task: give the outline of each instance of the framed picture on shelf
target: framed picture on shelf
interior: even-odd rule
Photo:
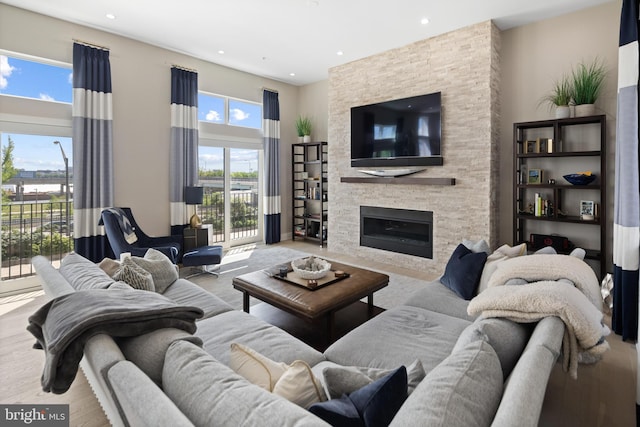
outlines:
[[[546,138],[538,138],[536,142],[537,142],[537,145],[538,153],[547,153],[548,151],[548,139]]]
[[[525,141],[525,148],[524,152],[528,154],[533,153],[537,153],[538,151],[537,145],[538,147],[537,141],[529,140],[530,141]]]
[[[527,184],[541,184],[543,171],[540,169],[528,169],[528,175]]]
[[[580,203],[580,218],[583,220],[594,220],[595,218],[595,203],[596,202],[592,201],[581,200]]]

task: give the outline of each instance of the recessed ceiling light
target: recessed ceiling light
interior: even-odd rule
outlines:
[[[288,74],[293,77],[293,76],[297,75],[296,74],[292,72],[293,73]]]
[[[307,3],[309,7],[318,7],[319,5],[319,1],[315,0],[309,0]]]
[[[430,22],[428,18],[424,17],[423,17],[420,22],[422,25],[426,25]]]
[[[226,52],[223,50],[219,50],[218,53],[222,55],[223,54]]]
[[[106,18],[113,20],[117,18],[116,17],[115,15],[111,13],[107,13],[106,16]]]
[[[341,51],[337,51],[336,53],[338,56],[342,56],[343,55],[343,51],[339,50]]]

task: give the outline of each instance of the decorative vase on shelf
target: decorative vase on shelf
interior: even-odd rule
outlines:
[[[306,142],[311,142],[311,136],[309,135],[304,135],[303,138],[303,142],[308,143]]]
[[[568,105],[557,105],[555,111],[555,117],[558,119],[569,118],[570,116],[570,110]]]
[[[575,113],[576,117],[580,117],[591,116],[595,114],[595,105],[593,104],[579,104],[575,106]]]

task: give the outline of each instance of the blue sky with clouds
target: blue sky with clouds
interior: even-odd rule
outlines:
[[[13,140],[15,146],[13,154],[14,160],[14,165],[17,169],[32,170],[64,170],[64,161],[59,146],[55,145],[53,141],[60,141],[67,157],[69,158],[69,167],[73,164],[73,155],[72,142],[71,138],[6,133],[2,133],[0,140],[3,147],[7,146],[9,137]]]
[[[72,68],[64,68],[0,55],[0,94],[14,95],[44,100],[71,103],[72,99]]]
[[[33,98],[48,101],[72,103],[72,69],[56,66],[0,55],[0,94]],[[71,138],[2,133],[0,139],[2,146],[7,146],[9,136],[15,142],[14,157],[14,164],[18,169],[33,170],[64,170],[64,163],[58,146],[52,142],[59,139],[72,165],[72,143]],[[261,105],[228,98],[229,108],[228,124],[261,129],[262,121]],[[199,94],[199,120],[217,123],[224,123],[225,102],[223,97],[210,96]],[[257,170],[257,151],[234,149],[231,153],[232,169],[238,171]],[[207,169],[223,169],[223,163],[221,157],[222,149],[200,147],[200,166]]]

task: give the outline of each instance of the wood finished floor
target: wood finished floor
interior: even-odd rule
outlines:
[[[580,365],[577,380],[572,379],[562,371],[560,364],[556,364],[549,381],[539,425],[546,427],[618,427],[635,426],[635,409],[637,356],[634,344],[621,341],[620,337],[613,334],[607,338],[611,348],[600,363],[593,365]],[[93,427],[110,425],[81,371],[68,392],[59,396],[43,392],[40,386],[40,376],[44,361],[44,352],[32,349],[33,337],[26,331],[27,319],[47,300],[45,296],[33,296],[29,299],[0,304],[0,402],[6,404],[13,403],[36,404],[70,404],[70,425]],[[420,272],[372,262],[352,256],[336,255],[309,243],[286,241],[282,245],[306,252],[338,258],[345,263],[351,263],[426,280],[434,279]]]

